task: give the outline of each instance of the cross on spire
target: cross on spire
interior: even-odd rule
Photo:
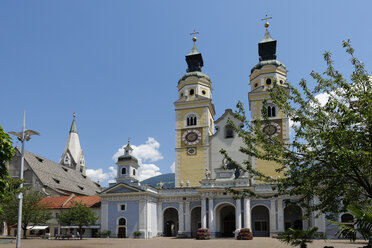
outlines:
[[[193,36],[193,38],[192,39],[194,43],[196,42],[197,38],[196,39],[196,34],[199,34],[199,32],[198,32],[194,29],[192,33],[189,34]]]
[[[271,17],[269,17],[266,13],[265,18],[260,19],[263,21],[267,21],[265,23],[265,28],[267,29],[269,27],[269,23],[268,20],[273,18]]]

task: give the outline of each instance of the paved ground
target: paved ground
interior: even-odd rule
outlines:
[[[165,238],[159,237],[160,238],[146,239],[118,239],[114,238],[104,239],[64,240],[52,240],[30,239],[21,241],[21,248],[85,248],[89,247],[102,248],[106,247],[113,248],[121,248],[125,247],[132,248],[167,248],[169,247],[180,248],[237,248],[241,247],[248,248],[286,248],[290,247],[273,238],[255,238],[250,241],[243,241],[231,239],[216,239],[206,240],[184,239]],[[325,246],[333,246],[336,248],[354,248],[363,246],[367,243],[360,241],[355,243],[351,243],[346,240],[331,240],[325,241],[321,240],[317,240],[308,246],[308,248],[322,248]],[[1,248],[15,247],[15,241],[11,244],[0,244]]]

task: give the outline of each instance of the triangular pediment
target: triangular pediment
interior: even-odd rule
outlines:
[[[119,183],[117,184],[112,186],[108,188],[101,192],[101,194],[121,193],[129,193],[142,192],[143,190],[139,188],[135,187],[132,186],[124,183]]]

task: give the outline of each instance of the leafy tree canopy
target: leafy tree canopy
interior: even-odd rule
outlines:
[[[269,123],[266,112],[262,110],[263,120],[248,121],[241,103],[238,103],[235,116],[243,122],[247,128],[243,130],[234,126],[235,130],[246,144],[239,151],[257,159],[277,162],[279,166],[277,172],[284,174],[284,178],[270,178],[257,170],[247,161],[242,165],[237,164],[225,151],[221,150],[230,164],[234,164],[244,170],[249,171],[252,176],[264,182],[276,184],[279,194],[300,197],[299,204],[311,211],[320,210],[324,213],[345,211],[348,205],[364,206],[371,203],[372,197],[372,91],[371,77],[365,69],[364,64],[354,56],[354,50],[351,46],[349,41],[344,41],[343,45],[350,56],[353,70],[349,80],[345,79],[340,72],[335,69],[329,52],[324,53],[324,59],[327,65],[325,72],[321,74],[313,71],[310,75],[318,83],[314,89],[309,89],[306,82],[303,78],[300,83],[301,91],[290,84],[286,87],[282,87],[274,83],[274,87],[269,91],[272,101],[297,125],[293,126],[294,137],[289,141],[283,141],[275,137],[270,137],[262,132],[262,126]],[[315,96],[322,93],[328,97],[328,101],[323,105]],[[253,191],[246,190],[243,194],[255,195]]]
[[[98,219],[98,218],[94,212],[84,204],[80,202],[75,202],[73,203],[73,207],[59,214],[57,218],[59,223],[62,225],[69,225],[67,226],[74,225],[79,226],[80,239],[82,239],[83,229],[84,228],[81,227],[95,224]]]
[[[23,196],[22,219],[22,223],[23,235],[26,239],[26,234],[27,226],[33,226],[37,225],[44,224],[52,217],[47,205],[39,203],[43,197],[40,192],[33,191],[28,188],[18,188],[22,181],[10,178],[7,183],[3,200],[1,202],[4,211],[0,215],[0,219],[9,225],[16,224],[18,219],[18,212],[19,200],[16,196],[21,192],[24,192]]]
[[[6,166],[6,162],[10,161],[14,153],[14,148],[13,148],[10,136],[6,133],[4,131],[2,127],[0,125],[0,201],[3,196],[6,186],[6,180],[8,177],[8,171]],[[1,211],[1,204],[0,206],[0,213]]]

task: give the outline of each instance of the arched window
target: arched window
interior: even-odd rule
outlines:
[[[268,105],[267,108],[267,116],[270,117],[276,117],[276,107],[272,105]]]
[[[197,118],[194,114],[190,114],[187,118],[187,126],[196,126],[197,124]]]
[[[266,80],[266,84],[269,85],[271,84],[271,79],[269,78],[267,79]]]
[[[126,174],[126,168],[122,168],[121,170],[121,174],[124,174],[122,175]]]
[[[124,218],[120,218],[118,224],[121,225],[126,225],[126,219]]]
[[[341,218],[341,222],[344,223],[353,223],[354,221],[354,219],[352,215],[347,213],[346,213],[342,215]]]
[[[234,136],[234,131],[232,126],[230,125],[226,125],[225,128],[225,138],[233,138]]]
[[[136,174],[136,170],[134,168],[133,170],[133,176],[137,175]]]

